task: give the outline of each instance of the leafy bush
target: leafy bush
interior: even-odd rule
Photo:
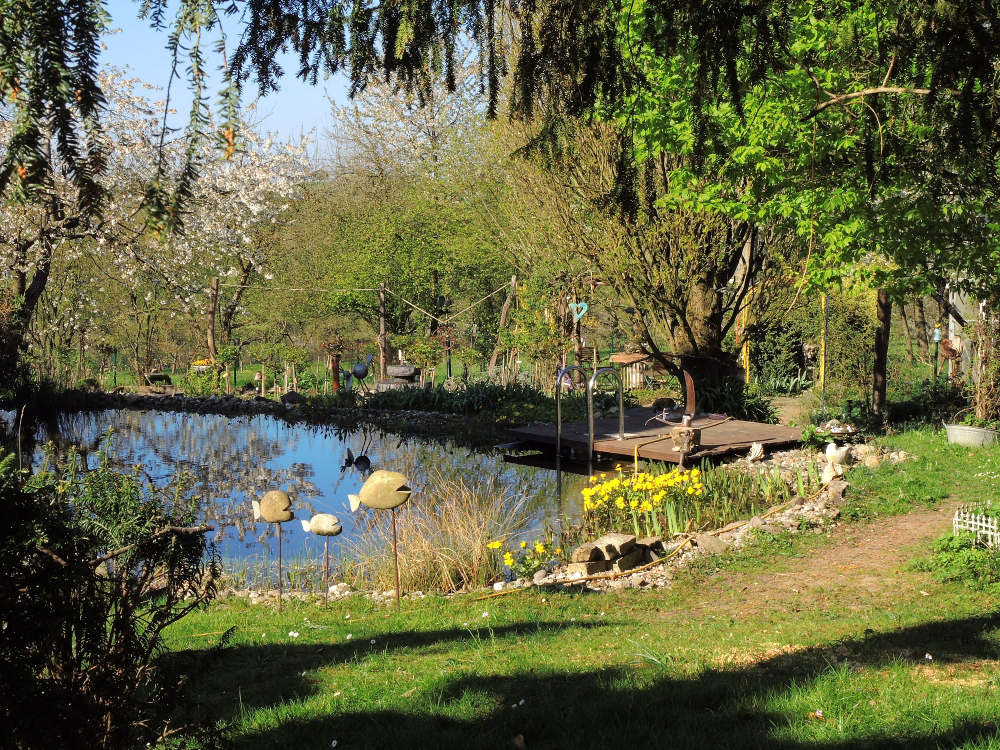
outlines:
[[[764,395],[756,384],[746,384],[736,379],[728,378],[712,383],[698,384],[696,394],[699,410],[709,412],[722,413],[737,419],[773,424],[778,422],[777,415],[770,399]]]
[[[975,535],[970,533],[943,536],[934,543],[932,557],[916,562],[916,568],[931,572],[937,580],[960,582],[975,589],[1000,593],[1000,549],[992,549],[976,539]]]
[[[888,402],[888,421],[893,424],[912,424],[925,423],[940,426],[941,421],[947,419],[967,406],[968,400],[962,389],[946,376],[940,375],[936,383],[931,378],[909,384],[900,390],[901,399]]]
[[[504,544],[500,541],[495,541],[487,545],[502,561],[505,579],[509,581],[521,578],[532,578],[537,571],[550,569],[558,563],[563,554],[563,550],[552,542],[536,540],[532,543],[522,540],[512,551],[506,550],[500,552]]]
[[[182,377],[183,389],[186,395],[193,396],[207,396],[218,391],[219,385],[219,372],[213,367],[209,365],[194,365]],[[196,371],[195,366],[206,368]]]
[[[62,474],[44,470],[28,478],[15,470],[11,455],[0,461],[0,501],[4,507],[6,530],[0,542],[0,601],[5,602],[0,614],[0,702],[4,710],[4,732],[12,746],[27,748],[79,747],[110,748],[139,747],[159,741],[178,730],[167,728],[179,703],[182,680],[167,674],[157,659],[164,629],[213,597],[218,558],[206,555],[205,528],[194,526],[197,503],[180,485],[164,491],[144,487],[136,474],[118,474],[104,463],[94,471],[83,473],[72,455]]]

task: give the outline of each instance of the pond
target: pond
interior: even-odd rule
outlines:
[[[323,540],[303,531],[298,519],[307,519],[316,513],[332,513],[340,518],[345,531],[333,544],[345,542],[360,533],[348,504],[348,494],[359,492],[368,468],[397,470],[410,478],[414,493],[410,502],[419,504],[421,487],[431,469],[449,478],[496,476],[505,489],[524,498],[533,532],[565,515],[579,514],[579,490],[586,478],[564,473],[560,500],[555,470],[505,463],[502,453],[475,451],[445,439],[438,441],[386,433],[370,428],[349,429],[289,423],[268,415],[236,416],[114,409],[104,411],[63,413],[36,431],[35,467],[45,459],[45,444],[51,441],[60,456],[75,446],[82,461],[92,468],[99,463],[106,442],[111,465],[120,470],[138,469],[150,481],[162,487],[180,472],[189,474],[202,501],[203,519],[216,527],[215,540],[225,562],[272,557],[277,547],[274,526],[253,520],[251,501],[271,489],[283,489],[292,497],[296,520],[282,525],[283,555],[288,559],[314,559],[322,552]],[[0,420],[12,425],[15,413],[0,411]]]

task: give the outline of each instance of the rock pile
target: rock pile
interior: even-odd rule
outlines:
[[[583,577],[607,572],[620,573],[636,568],[643,564],[658,561],[664,556],[664,545],[661,537],[650,537],[637,539],[635,535],[612,532],[577,548],[571,555],[571,561],[565,570],[568,577]]]

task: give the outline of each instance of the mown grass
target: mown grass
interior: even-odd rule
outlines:
[[[996,597],[910,569],[880,571],[901,583],[870,599],[839,600],[806,593],[791,606],[767,604],[768,591],[756,587],[741,600],[739,583],[759,570],[795,570],[796,559],[829,543],[823,535],[768,535],[745,551],[711,559],[678,575],[673,589],[599,594],[529,590],[484,600],[475,595],[404,601],[401,612],[358,596],[332,603],[329,611],[310,603],[289,603],[283,612],[226,599],[170,629],[168,659],[196,674],[191,683],[192,711],[225,727],[235,747],[247,748],[343,748],[512,748],[519,736],[527,748],[669,747],[674,748],[1000,748],[996,724],[1000,697],[1000,603]],[[922,458],[901,466],[854,472],[856,519],[871,519],[991,489],[979,466],[994,464],[1000,451],[955,451],[928,432],[886,439]],[[215,653],[208,648],[230,627],[237,628],[229,646]],[[714,573],[723,568],[734,587],[720,598]]]

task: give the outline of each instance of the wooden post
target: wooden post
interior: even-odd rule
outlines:
[[[281,523],[276,523],[278,539],[278,610],[281,611],[282,607],[283,590],[282,569],[282,540]]]
[[[386,370],[387,362],[387,343],[386,320],[387,315],[386,308],[386,283],[382,281],[379,285],[379,337],[378,341],[379,353],[379,365],[380,379],[385,379],[387,376]]]
[[[514,301],[514,295],[517,294],[517,274],[510,277],[510,291],[507,292],[507,298],[503,302],[503,307],[500,308],[500,321],[497,327],[497,342],[493,349],[493,354],[490,355],[490,363],[489,370],[495,370],[497,365],[497,360],[500,356],[500,332],[507,323],[507,318],[510,314],[510,307]]]
[[[400,608],[400,581],[398,561],[397,531],[396,516],[396,508],[391,508],[392,518],[393,542],[393,549],[395,573],[395,597],[397,612]]]

